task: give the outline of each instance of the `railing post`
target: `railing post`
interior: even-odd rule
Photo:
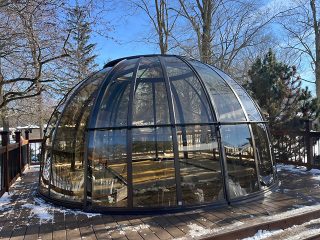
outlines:
[[[310,132],[312,128],[312,121],[310,120],[306,120],[305,123],[306,124],[305,131],[306,148],[307,156],[307,163],[310,169],[314,164],[313,153],[313,147],[312,140]]]
[[[6,148],[5,154],[4,169],[4,187],[6,192],[9,192],[9,171],[8,167],[9,155],[8,147],[9,141],[9,132],[7,131],[2,131],[1,133],[0,131],[2,143],[1,145]]]
[[[17,144],[18,142],[19,146],[19,173],[21,176],[23,167],[22,164],[22,154],[21,139],[21,132],[19,131],[15,131],[15,140]]]
[[[25,131],[25,139],[28,140],[27,147],[27,162],[28,164],[30,169],[31,162],[30,153],[29,137],[29,135],[30,131],[28,129],[26,130]]]

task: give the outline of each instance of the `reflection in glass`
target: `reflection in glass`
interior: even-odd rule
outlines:
[[[77,93],[73,97],[67,104],[65,109],[61,116],[58,128],[56,133],[52,151],[52,176],[51,180],[52,186],[50,191],[50,195],[54,195],[58,198],[64,198],[73,201],[80,201],[83,199],[84,191],[84,170],[83,166],[84,161],[83,157],[84,145],[85,136],[84,135],[84,129],[86,126],[89,110],[96,95],[97,88],[101,83],[106,73],[107,72],[103,71],[97,74],[79,88]]]
[[[221,125],[221,139],[222,143],[225,153],[227,165],[227,171],[229,179],[228,186],[229,184],[229,193],[231,198],[234,198],[251,193],[259,190],[257,179],[256,167],[253,148],[252,143],[252,139],[249,130],[248,125],[240,125]]]
[[[213,69],[232,87],[235,91],[239,97],[246,112],[250,121],[263,121],[263,120],[260,114],[253,101],[249,96],[247,92],[234,80],[229,77],[228,75],[216,68]]]
[[[152,206],[156,207],[158,206],[167,207],[176,205],[176,190],[175,177],[174,160],[172,139],[171,128],[140,128],[132,130],[133,140],[132,166],[133,168],[133,207],[139,207]]]
[[[100,104],[97,115],[93,115],[93,118],[97,120],[94,127],[98,128],[120,126],[127,126],[128,108],[130,88],[130,85],[133,80],[133,75],[137,61],[137,59],[133,59],[131,60],[127,60],[112,78],[112,79],[108,86]]]
[[[198,73],[205,84],[212,99],[215,109],[219,121],[246,121],[246,119],[242,108],[238,100],[235,95],[225,81],[215,72],[208,66],[199,62],[195,61],[189,61]]]
[[[174,107],[176,119],[176,123],[205,123],[212,122],[212,118],[209,107],[208,101],[203,89],[195,74],[192,71],[189,66],[180,60],[176,58],[165,57],[166,67],[168,76],[171,83],[171,87],[173,96]]]
[[[157,58],[143,58],[139,65],[139,69],[137,75],[136,83],[135,92],[133,103],[133,125],[143,125],[164,124],[168,124],[169,122],[168,102],[166,89],[161,67],[160,62]]]
[[[42,147],[43,154],[41,154],[42,158],[42,160],[40,163],[40,181],[39,188],[41,193],[46,194],[48,193],[48,190],[50,178],[51,161],[52,161],[51,155],[52,147],[52,140],[57,122],[63,110],[65,105],[68,98],[74,91],[72,91],[62,99],[52,114],[44,133],[44,140],[43,149]]]
[[[191,204],[199,204],[212,202],[224,198],[220,161],[220,157],[217,139],[214,131],[213,126],[190,126],[186,127],[180,127],[177,129],[179,153],[181,184],[184,204],[188,205]]]
[[[108,207],[123,207],[127,206],[127,195],[128,197],[127,188],[127,148],[127,130],[110,130],[108,131],[96,131],[90,132],[90,136],[88,154],[89,165],[91,170],[89,171],[92,175],[92,191],[91,193],[93,205],[96,205]]]
[[[259,171],[260,175],[259,179],[262,187],[265,186],[269,186],[274,182],[273,173],[272,161],[268,138],[267,137],[266,128],[264,124],[252,124],[252,129],[255,141],[257,155]]]

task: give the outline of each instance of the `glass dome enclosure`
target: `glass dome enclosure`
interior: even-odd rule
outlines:
[[[276,177],[266,124],[256,104],[239,84],[217,68],[192,59],[171,55],[146,55],[119,59],[106,64],[103,69],[81,82],[69,92],[59,104],[52,115],[45,132],[39,182],[39,192],[46,198],[58,203],[91,211],[121,211],[177,209],[199,206],[224,204],[246,200],[259,195],[274,185]]]

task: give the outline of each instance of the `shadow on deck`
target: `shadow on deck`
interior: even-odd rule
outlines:
[[[219,209],[196,210],[178,213],[155,215],[111,215],[91,214],[50,205],[37,196],[38,167],[32,167],[24,172],[21,179],[12,186],[10,194],[5,194],[0,200],[0,238],[9,239],[127,239],[145,239],[149,240],[158,239],[236,239],[253,235],[260,229],[268,230],[286,228],[320,217],[320,171],[307,171],[303,168],[299,169],[280,165],[279,171],[280,187],[260,200],[240,205]]]

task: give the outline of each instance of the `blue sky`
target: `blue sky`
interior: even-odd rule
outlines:
[[[148,44],[141,41],[143,36],[150,33],[151,28],[150,26],[149,19],[140,11],[135,11],[128,6],[122,4],[122,6],[116,5],[114,11],[105,11],[103,18],[112,22],[113,31],[105,32],[110,38],[103,37],[96,34],[92,37],[92,42],[97,43],[96,50],[96,54],[98,55],[97,62],[99,64],[99,68],[102,68],[105,63],[111,60],[132,55],[159,53],[159,51],[156,45]],[[314,74],[307,60],[301,67],[297,67],[302,78],[312,81],[314,81]],[[315,95],[315,84],[302,81],[302,85],[307,86]],[[279,0],[271,0],[268,4],[274,4],[281,7],[281,2],[287,4],[287,1]],[[118,39],[116,41],[112,39]]]

